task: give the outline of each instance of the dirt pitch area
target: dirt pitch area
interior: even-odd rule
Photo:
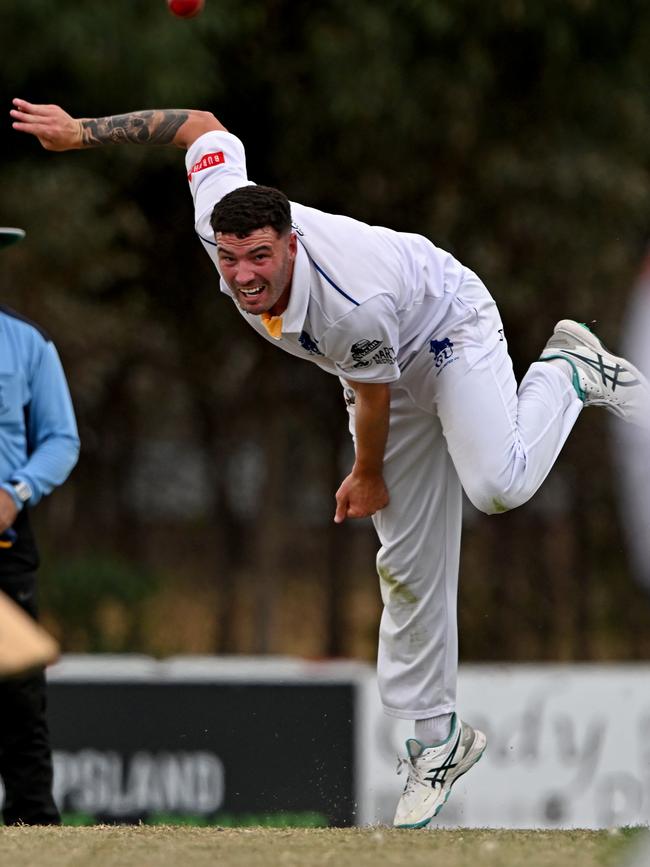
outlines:
[[[233,829],[150,826],[98,826],[85,828],[0,828],[0,867],[216,867],[322,867],[378,867],[382,865],[412,867],[439,865],[446,867],[600,867],[618,867],[626,862],[625,854],[637,832],[633,829],[617,832],[597,831],[537,831],[461,830],[401,831],[381,827],[358,829]]]

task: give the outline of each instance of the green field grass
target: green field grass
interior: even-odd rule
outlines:
[[[380,827],[359,829],[238,829],[132,826],[98,826],[90,828],[45,828],[17,827],[0,829],[0,867],[174,867],[322,867],[374,867],[378,865],[467,867],[612,867],[626,863],[625,856],[637,835],[637,828],[618,831],[532,831],[464,830],[402,831]]]

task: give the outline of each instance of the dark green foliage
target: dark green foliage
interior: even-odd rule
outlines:
[[[62,561],[45,569],[41,587],[41,604],[48,613],[74,635],[75,642],[89,652],[115,652],[128,650],[143,640],[139,627],[145,603],[160,586],[159,576],[146,569],[113,555],[103,556],[89,553],[84,557]],[[68,636],[63,636],[64,645]]]

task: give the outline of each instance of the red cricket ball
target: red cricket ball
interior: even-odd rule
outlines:
[[[170,11],[175,16],[183,18],[191,18],[199,14],[204,9],[205,0],[167,0],[167,4]]]

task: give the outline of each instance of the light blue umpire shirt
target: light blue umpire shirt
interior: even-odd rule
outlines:
[[[10,494],[20,511],[24,505],[10,482],[27,482],[32,492],[28,505],[33,505],[65,480],[77,461],[80,445],[73,407],[65,375],[55,345],[41,328],[7,307],[0,305],[0,486]]]

